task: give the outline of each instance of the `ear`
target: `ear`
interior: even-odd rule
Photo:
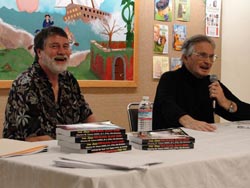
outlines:
[[[180,58],[184,61],[185,60],[186,62],[188,57],[186,55],[182,55],[182,58]]]
[[[37,54],[40,59],[41,56],[41,51],[43,50],[39,49],[36,49]]]
[[[181,58],[182,63],[185,64],[188,62],[188,56],[184,55],[182,55]]]

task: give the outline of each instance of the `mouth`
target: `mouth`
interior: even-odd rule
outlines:
[[[205,66],[200,66],[200,69],[207,71],[210,70],[211,67],[209,66],[207,66],[203,65]]]
[[[57,56],[53,59],[56,61],[67,61],[68,58],[64,56]]]

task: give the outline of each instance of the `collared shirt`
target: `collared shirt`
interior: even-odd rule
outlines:
[[[45,73],[40,66],[38,62],[34,62],[28,70],[19,75],[12,85],[6,107],[3,137],[8,138],[22,140],[30,136],[35,136],[48,135],[54,138],[56,137],[55,130],[57,124],[68,124],[83,123],[92,112],[88,104],[81,93],[80,88],[77,81],[70,72],[66,71],[59,75],[59,89],[58,100],[56,103],[52,87],[52,86]]]

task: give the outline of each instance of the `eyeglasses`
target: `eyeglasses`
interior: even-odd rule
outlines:
[[[204,60],[208,58],[210,58],[208,59],[212,62],[215,62],[218,57],[218,56],[213,54],[211,55],[208,54],[203,52],[192,52],[192,54],[193,54],[200,58],[200,59],[204,59]]]

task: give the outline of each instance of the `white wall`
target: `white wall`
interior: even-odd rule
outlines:
[[[222,5],[222,56],[221,79],[224,84],[238,97],[245,102],[250,103],[250,10],[249,8],[250,4],[250,0],[223,0]]]

